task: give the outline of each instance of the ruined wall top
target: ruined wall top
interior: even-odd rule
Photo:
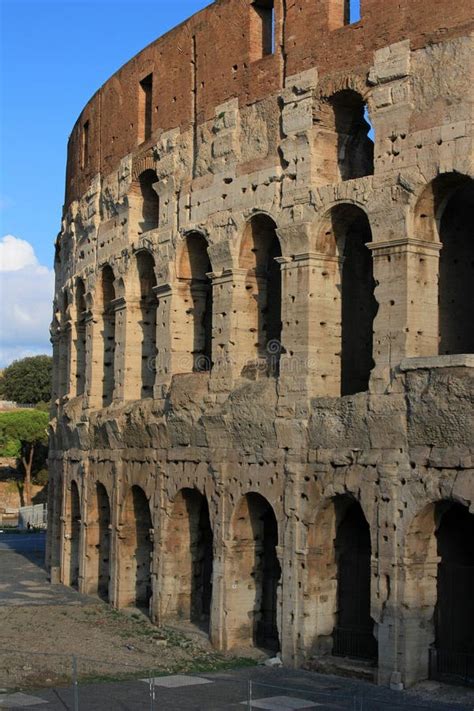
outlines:
[[[107,175],[116,168],[124,156],[152,145],[163,132],[176,128],[184,129],[199,125],[212,117],[215,107],[232,98],[237,98],[240,105],[250,104],[285,87],[286,78],[313,67],[317,69],[321,81],[328,74],[353,72],[366,77],[374,52],[400,40],[409,39],[412,50],[465,33],[472,22],[471,3],[464,0],[453,4],[450,0],[437,0],[428,9],[425,0],[361,0],[361,19],[349,25],[344,15],[345,0],[274,0],[275,34],[273,51],[262,54],[256,46],[255,5],[265,9],[272,5],[271,0],[214,0],[216,1],[148,46],[121,68],[97,91],[81,113],[70,136],[68,148],[65,207],[83,195],[96,174]],[[153,73],[151,132],[148,141],[139,141],[137,107],[140,82]],[[84,161],[84,125],[87,125],[87,144],[88,160]]]

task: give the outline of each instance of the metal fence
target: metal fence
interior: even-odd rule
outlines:
[[[445,682],[465,685],[474,687],[474,654],[470,654],[451,650],[446,650],[434,648],[430,648],[429,653],[429,666],[431,679]]]
[[[321,711],[432,711],[454,707],[441,703],[418,703],[413,697],[373,686],[356,692],[352,688],[346,692],[332,680],[321,679],[315,683],[305,682],[301,687],[254,680],[250,669],[232,678],[227,675],[203,673],[184,676],[185,681],[194,676],[196,686],[192,682],[187,701],[179,684],[167,684],[176,677],[167,675],[132,664],[74,655],[47,654],[0,648],[0,708],[17,707],[15,696],[28,696],[29,704],[48,702],[65,711],[86,711],[91,708],[126,708],[130,711],[163,711],[168,708],[178,708],[177,698],[182,709],[205,709],[212,699],[212,708],[283,709],[316,708]],[[222,705],[216,705],[221,698]]]

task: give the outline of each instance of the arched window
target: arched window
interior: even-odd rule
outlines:
[[[315,114],[315,122],[318,128],[316,147],[320,156],[320,169],[316,178],[320,185],[359,178],[374,174],[374,130],[371,123],[368,108],[361,95],[352,89],[346,89],[337,92],[328,98],[320,102],[319,107]]]
[[[248,355],[249,364],[263,358],[267,361],[270,374],[277,375],[279,371],[279,360],[282,349],[281,342],[282,323],[281,318],[281,297],[282,299],[280,265],[276,259],[281,256],[281,248],[276,232],[276,226],[272,219],[265,215],[257,215],[251,219],[245,230],[240,251],[240,267],[247,270],[246,277],[246,300],[244,317],[247,328],[242,345]]]
[[[112,269],[108,264],[102,268],[101,278],[102,322],[103,358],[102,404],[105,406],[109,405],[112,401],[115,384],[115,312],[113,303],[115,299],[114,274]]]
[[[472,237],[472,224],[474,217],[474,182],[471,178],[455,173],[448,173],[439,176],[425,187],[417,203],[414,213],[414,229],[416,239],[440,246],[438,271],[434,256],[428,262],[426,257],[420,258],[420,282],[423,287],[423,312],[417,314],[416,330],[425,341],[419,345],[417,354],[426,355],[474,353],[474,300],[471,295],[474,276],[474,241]]]
[[[340,204],[329,210],[323,222],[319,248],[340,258],[339,268],[327,269],[332,282],[333,303],[324,319],[326,324],[324,338],[333,339],[331,347],[340,358],[340,395],[347,395],[367,391],[371,372],[374,364],[372,352],[373,348],[373,323],[378,307],[374,294],[375,286],[372,257],[367,245],[371,240],[371,231],[367,216],[360,208],[350,204]],[[327,292],[331,291],[328,283]]]
[[[154,188],[154,184],[158,182],[158,178],[155,171],[149,169],[142,172],[138,179],[138,185],[135,186],[135,191],[138,191],[139,202],[138,211],[138,230],[139,234],[155,229],[159,226],[159,197]]]
[[[141,398],[153,397],[153,390],[156,368],[155,360],[156,354],[156,323],[157,301],[153,289],[156,285],[155,264],[153,257],[149,252],[143,250],[136,253],[137,269],[139,281],[141,344]]]
[[[463,182],[449,197],[441,216],[439,230],[442,247],[440,255],[439,280],[439,354],[449,354],[474,353],[474,296],[473,292],[474,274],[474,243],[472,226],[474,222],[474,180],[468,180]]]
[[[334,127],[336,135],[338,178],[343,181],[374,174],[374,145],[368,134],[372,128],[366,119],[366,107],[362,98],[357,92],[348,89],[336,93],[329,99],[333,111]]]
[[[76,394],[80,395],[84,393],[85,383],[86,359],[86,340],[85,317],[86,308],[85,295],[85,286],[83,280],[78,278],[76,282],[75,303],[76,308],[75,319],[75,341],[76,363]]]
[[[207,248],[207,242],[203,235],[195,232],[187,236],[183,245],[178,265],[178,289],[184,309],[184,321],[181,325],[179,336],[183,353],[183,358],[189,362],[189,370],[198,371],[209,371],[212,366],[212,282],[208,275],[212,270]]]

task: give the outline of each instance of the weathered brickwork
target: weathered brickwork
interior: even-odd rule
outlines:
[[[466,594],[474,574],[474,451],[473,438],[474,312],[472,36],[469,3],[436,2],[428,13],[424,2],[362,0],[360,22],[344,25],[344,0],[218,1],[142,51],[110,79],[87,104],[69,141],[65,210],[57,244],[55,308],[52,329],[55,371],[50,463],[48,560],[52,578],[105,598],[117,607],[144,606],[158,623],[181,619],[207,627],[213,645],[221,649],[258,647],[280,653],[285,664],[301,665],[348,657],[370,660],[377,683],[410,685],[431,673],[452,672],[453,658],[472,656],[473,596]]]

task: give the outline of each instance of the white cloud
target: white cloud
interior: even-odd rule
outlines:
[[[0,241],[0,272],[7,272],[16,271],[28,266],[37,266],[38,262],[32,245],[25,240],[9,235],[5,235]]]
[[[44,353],[50,353],[51,347],[49,341],[49,326],[52,314],[52,303],[54,287],[54,272],[46,267],[39,264],[32,245],[28,242],[8,234],[0,240],[0,367],[4,367],[14,360],[29,355]]]

